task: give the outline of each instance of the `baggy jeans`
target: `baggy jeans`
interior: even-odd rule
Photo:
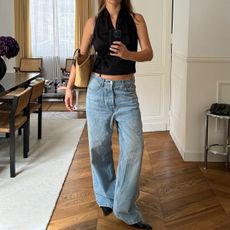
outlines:
[[[86,108],[88,132],[91,165],[94,191],[96,199],[98,205],[112,208],[115,216],[128,224],[133,224],[142,220],[141,214],[136,204],[139,193],[139,181],[143,151],[143,144],[142,125],[138,99],[136,94],[136,90],[134,78],[130,80],[122,80],[114,81],[102,79],[93,73],[90,79],[87,91]],[[112,149],[112,135],[114,122],[116,121],[118,132],[120,151],[116,174],[115,173]]]

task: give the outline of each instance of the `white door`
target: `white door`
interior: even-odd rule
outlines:
[[[137,63],[136,83],[143,123],[144,132],[151,131],[161,131],[169,129],[169,116],[170,94],[170,79],[171,57],[171,16],[172,0],[132,0],[134,11],[141,13],[144,17],[147,25],[150,38],[154,53],[154,57],[151,62]]]

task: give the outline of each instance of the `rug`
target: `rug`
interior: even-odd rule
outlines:
[[[8,144],[4,138],[0,138],[0,227],[1,230],[45,230],[51,216],[72,160],[81,134],[85,124],[85,119],[76,119],[54,116],[43,116],[43,135],[41,140],[37,140],[37,121],[36,117],[32,116],[31,120],[30,149],[29,156],[26,160],[22,156],[23,151],[22,140],[22,136],[16,135],[16,144],[17,148],[16,159],[16,170],[17,176],[14,178],[10,178]]]

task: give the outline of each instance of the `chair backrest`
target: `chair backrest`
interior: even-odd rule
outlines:
[[[14,102],[12,102],[16,104],[13,104],[13,110],[15,109],[15,115],[17,115],[21,113],[28,105],[30,100],[31,92],[32,91],[31,87],[29,87],[23,91],[16,96],[14,96]],[[15,108],[14,107],[15,105]]]
[[[45,81],[43,80],[35,80],[35,81],[31,83],[32,91],[30,101],[34,101],[35,100],[42,95],[44,87]]]
[[[66,59],[65,70],[65,72],[70,73],[71,67],[73,63],[74,59]]]
[[[20,61],[20,67],[19,71],[22,72],[41,72],[43,65],[43,59],[41,58],[21,58]]]

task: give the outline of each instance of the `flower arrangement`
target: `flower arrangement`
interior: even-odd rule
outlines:
[[[20,49],[17,41],[13,38],[9,36],[0,36],[0,56],[4,56],[9,59],[16,56],[18,53]]]

